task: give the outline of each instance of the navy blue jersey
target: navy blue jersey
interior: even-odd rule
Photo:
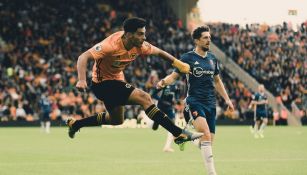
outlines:
[[[168,109],[173,109],[173,105],[175,101],[175,96],[178,89],[176,85],[169,85],[162,89],[155,89],[152,96],[156,99],[158,100],[158,108],[167,110]]]
[[[40,105],[41,111],[44,113],[50,113],[51,111],[51,103],[47,97],[43,96],[42,96],[39,103]]]
[[[259,102],[263,100],[267,100],[267,98],[265,94],[264,94],[257,93],[252,96],[253,101]],[[258,105],[257,106],[256,111],[257,113],[261,113],[266,112],[266,104],[260,104]]]
[[[207,52],[207,54],[204,58],[193,51],[191,51],[186,53],[181,56],[181,61],[182,61],[190,65],[191,70],[193,74],[186,74],[187,78],[188,91],[187,94],[187,101],[196,101],[201,103],[207,106],[216,107],[215,85],[214,80],[214,76],[219,74],[219,65],[217,60],[215,56],[212,52]],[[179,69],[175,69],[176,72],[179,73]]]

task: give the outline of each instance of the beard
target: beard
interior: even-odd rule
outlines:
[[[209,47],[202,47],[201,49],[205,52],[209,51]]]
[[[140,48],[140,46],[141,48],[144,42],[139,41],[135,41],[135,45],[134,43],[135,46]]]

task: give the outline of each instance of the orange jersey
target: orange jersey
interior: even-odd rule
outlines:
[[[131,50],[127,51],[124,46],[121,38],[124,33],[125,32],[121,31],[113,34],[91,48],[90,47],[89,51],[95,59],[95,64],[93,65],[92,74],[92,80],[97,83],[106,80],[119,80],[123,81],[125,80],[123,71],[125,67],[135,60],[137,56],[142,55],[148,55],[157,54],[159,49],[146,41],[143,43],[141,48],[133,47]]]

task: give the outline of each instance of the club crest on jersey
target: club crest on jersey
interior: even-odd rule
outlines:
[[[130,59],[134,59],[135,58],[137,54],[136,53],[132,53],[134,54],[129,55]]]
[[[213,67],[214,67],[214,65],[213,60],[209,60],[210,65]]]
[[[209,60],[209,63],[213,70],[215,68],[213,60]]]
[[[131,85],[129,84],[124,85],[127,87],[125,88],[131,88]]]

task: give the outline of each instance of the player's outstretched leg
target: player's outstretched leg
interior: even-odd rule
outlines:
[[[68,134],[70,138],[74,138],[75,134],[78,130],[73,128],[73,125],[76,121],[76,119],[72,118],[68,118],[66,122],[66,124],[68,127]]]
[[[188,141],[192,141],[201,137],[205,134],[203,133],[196,132],[192,132],[188,131],[185,127],[185,129],[183,129],[181,134],[177,137],[174,140],[175,143],[181,145],[179,144],[183,144],[183,143]]]
[[[153,104],[151,97],[149,94],[139,89],[134,89],[130,96],[129,95],[128,104],[137,104],[142,105],[142,106],[145,110],[145,112],[149,118],[155,122],[156,122],[171,133],[175,138],[176,142],[180,144],[181,143],[195,139],[200,137],[204,134],[200,133],[195,133],[195,134],[182,129],[175,125],[172,120],[168,118],[166,114],[164,113]]]
[[[163,150],[165,152],[174,152],[174,151],[171,147],[172,143],[174,139],[173,135],[169,132],[168,131],[166,140]]]
[[[145,110],[145,112],[149,118],[156,122],[163,127],[173,134],[175,138],[174,140],[176,144],[180,144],[185,142],[194,140],[201,137],[204,134],[202,133],[193,133],[189,131],[186,129],[182,129],[178,127],[168,118],[166,114],[165,114],[161,111],[154,105],[151,105],[150,107]]]
[[[268,120],[269,119],[265,118],[263,120],[262,118],[262,123],[259,130],[259,134],[260,138],[264,138],[264,134],[263,133],[266,126],[267,126]]]
[[[68,134],[70,138],[74,138],[76,132],[80,130],[80,128],[87,126],[99,126],[103,124],[107,124],[106,119],[106,113],[104,112],[96,114],[95,115],[90,117],[84,118],[80,120],[77,120],[73,118],[69,118],[66,122],[66,124],[68,127]]]

